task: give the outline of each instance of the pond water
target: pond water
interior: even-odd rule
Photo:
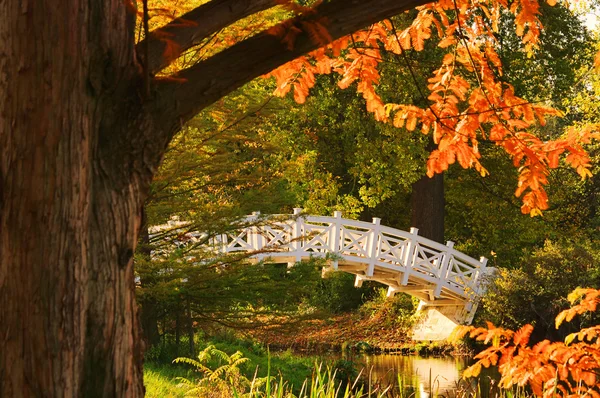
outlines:
[[[353,362],[356,369],[362,371],[361,378],[366,382],[371,381],[367,385],[384,387],[390,385],[394,388],[401,388],[410,396],[424,398],[431,396],[439,396],[452,397],[461,379],[462,372],[474,361],[467,357],[421,357],[412,355],[388,354],[373,354],[345,353],[326,355],[323,359],[332,361],[342,359]]]
[[[360,358],[356,358],[355,362],[362,365],[365,372],[373,379],[386,385],[397,383],[399,376],[404,387],[415,391],[419,391],[421,396],[426,396],[433,391],[434,395],[455,389],[465,368],[469,365],[467,358],[439,357],[424,357],[387,354],[365,355]]]

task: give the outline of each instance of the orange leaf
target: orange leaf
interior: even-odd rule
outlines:
[[[526,324],[514,334],[513,341],[515,345],[522,346],[526,346],[529,341],[530,336],[533,330],[533,326],[529,324]]]

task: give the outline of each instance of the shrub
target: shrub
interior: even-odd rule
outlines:
[[[182,357],[175,359],[173,363],[183,363],[191,365],[199,372],[204,375],[199,382],[182,377],[176,378],[181,382],[180,386],[187,388],[186,396],[196,396],[206,398],[227,398],[231,397],[238,391],[250,391],[250,395],[253,390],[258,388],[267,380],[263,378],[255,378],[251,381],[241,373],[240,367],[249,361],[239,350],[231,355],[217,349],[213,345],[209,345],[202,351],[198,355],[198,360]],[[212,363],[216,363],[213,370],[208,366]]]
[[[599,284],[598,251],[588,247],[577,246],[570,242],[558,243],[547,241],[544,247],[523,258],[521,269],[509,270],[504,268],[490,284],[482,301],[483,310],[479,317],[498,325],[512,329],[517,329],[529,322],[536,327],[532,340],[537,341],[547,338],[561,339],[573,330],[583,327],[590,319],[582,318],[579,323],[558,330],[554,328],[554,319],[568,303],[565,299],[568,293],[579,286],[595,286]]]
[[[308,300],[310,305],[320,309],[326,310],[335,313],[347,312],[358,308],[364,301],[369,299],[375,290],[373,284],[368,282],[361,288],[354,287],[355,276],[344,272],[332,272],[318,283]]]

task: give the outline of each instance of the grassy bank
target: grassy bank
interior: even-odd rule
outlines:
[[[197,352],[204,350],[208,345],[213,345],[219,350],[229,354],[239,351],[243,357],[249,360],[240,367],[241,374],[249,379],[266,377],[269,370],[271,376],[284,379],[289,389],[298,392],[305,380],[310,379],[316,362],[321,360],[315,356],[298,356],[289,351],[269,353],[262,345],[246,341],[229,338],[215,338],[208,340],[196,342]],[[184,389],[176,387],[179,383],[175,378],[183,377],[189,380],[198,380],[202,377],[202,373],[194,370],[191,366],[183,364],[174,364],[170,362],[176,357],[175,352],[185,352],[188,346],[187,342],[183,341],[177,351],[172,344],[165,344],[162,348],[162,352],[154,352],[154,358],[144,364],[144,377],[147,397],[178,397],[183,396]],[[218,360],[214,360],[207,364],[210,369],[218,365]],[[182,357],[192,357],[182,353]]]
[[[196,342],[197,352],[204,350],[209,344],[231,357],[238,351],[249,360],[239,366],[240,374],[231,378],[236,379],[258,380],[268,375],[272,376],[273,388],[279,388],[283,382],[286,391],[300,397],[303,384],[305,389],[316,382],[315,378],[328,385],[334,381],[339,389],[340,382],[349,380],[356,381],[361,364],[347,358],[331,359],[331,353],[322,353],[329,359],[323,363],[323,357],[315,355],[309,356],[289,350],[270,352],[261,344],[247,340],[238,340],[232,334]],[[145,366],[146,397],[183,397],[186,389],[181,387],[177,377],[182,377],[198,385],[202,376],[208,375],[193,370],[193,366],[185,364],[172,364],[172,359],[161,362],[157,361],[147,362]],[[213,372],[228,361],[221,356],[220,360],[214,358],[202,363]],[[406,353],[429,352],[436,349],[434,345],[421,344],[408,348]],[[155,357],[163,357],[171,355],[176,351],[172,345],[166,344],[159,353],[154,352]],[[376,398],[377,388],[382,389],[381,380],[372,380],[371,390]],[[363,373],[363,380],[356,384],[360,386],[365,383],[365,392],[369,390],[368,378]],[[183,341],[179,348],[179,352],[186,350],[189,344]],[[346,348],[358,351],[365,350],[365,345]],[[396,393],[387,397],[399,397]],[[320,373],[315,371],[321,365]],[[333,380],[321,380],[324,378],[333,378]],[[230,397],[225,394],[217,397]],[[224,380],[232,379],[227,375]],[[343,383],[342,391],[345,387]]]
[[[160,364],[153,362],[148,362],[144,364],[144,383],[146,390],[146,397],[151,398],[174,398],[183,397],[185,390],[176,386],[180,383],[175,378],[179,377],[194,378],[195,376],[193,371],[187,367],[180,366],[172,364]]]

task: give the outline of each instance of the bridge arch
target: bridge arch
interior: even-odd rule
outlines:
[[[473,319],[486,276],[494,271],[494,267],[487,267],[487,258],[475,259],[453,248],[454,243],[450,241],[444,245],[418,235],[418,229],[412,228],[408,232],[381,225],[379,218],[374,218],[372,223],[341,218],[342,212],[335,212],[333,217],[304,215],[298,207],[292,215],[279,215],[266,222],[216,237],[213,242],[217,250],[224,253],[245,252],[256,252],[255,258],[260,259],[270,258],[274,261],[292,263],[312,257],[323,257],[329,254],[335,259],[329,262],[331,270],[347,272],[356,275],[355,285],[360,286],[364,280],[374,280],[388,286],[388,296],[392,296],[397,292],[404,292],[421,299],[420,309],[426,312],[425,320],[420,324],[422,331],[416,330],[415,334],[421,334],[424,339],[437,340],[438,334],[450,334],[446,331],[427,332],[428,323],[444,323],[446,317],[452,323],[444,329],[452,328],[457,324],[470,324]],[[248,221],[259,220],[260,214],[255,212]]]
[[[347,272],[356,275],[355,286],[360,286],[366,280],[374,280],[388,286],[388,297],[398,292],[405,292],[420,299],[419,309],[425,315],[413,332],[413,338],[419,340],[441,340],[447,338],[457,324],[471,324],[488,275],[494,272],[495,268],[487,266],[487,258],[475,259],[455,249],[453,242],[449,241],[444,245],[418,235],[416,227],[405,231],[381,225],[379,218],[374,218],[372,223],[342,218],[342,212],[335,212],[333,217],[306,215],[297,207],[292,215],[277,215],[266,218],[255,212],[246,218],[250,226],[219,235],[211,239],[210,244],[215,251],[222,253],[248,252],[256,259],[290,264],[313,257],[333,257],[328,266],[331,270]]]

